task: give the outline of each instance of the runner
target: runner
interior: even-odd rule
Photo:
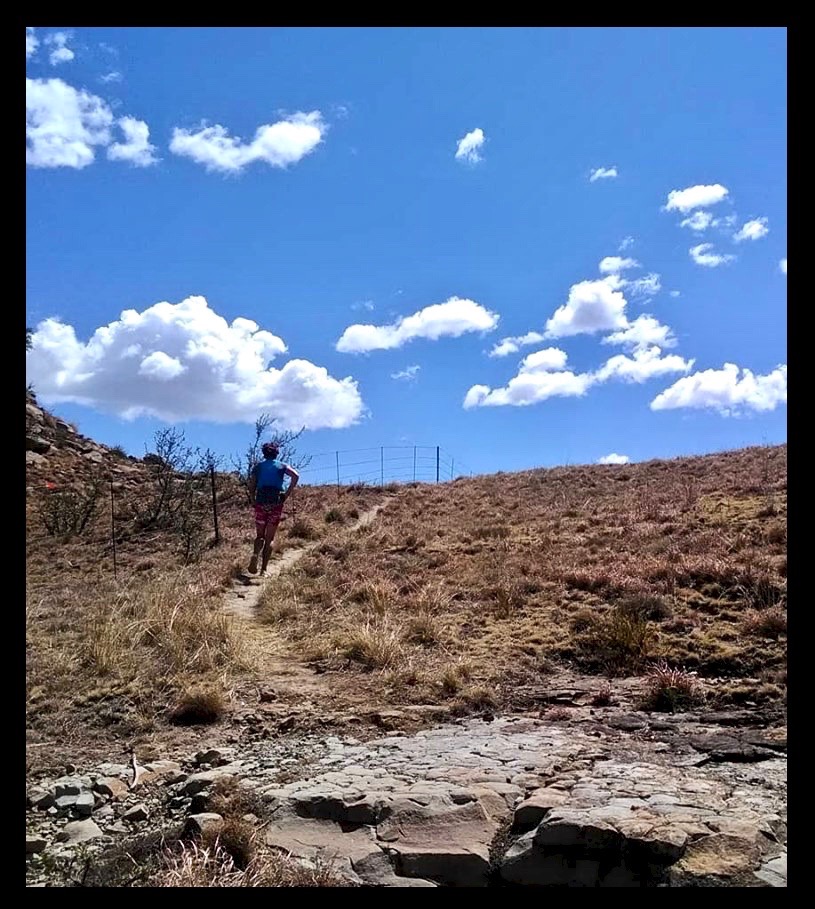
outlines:
[[[248,487],[255,514],[256,537],[253,552],[248,569],[253,575],[258,570],[258,557],[262,554],[260,576],[265,576],[273,542],[281,519],[284,505],[299,481],[299,474],[293,467],[278,460],[279,448],[275,443],[267,442],[261,447],[264,459],[255,466],[249,479]],[[289,478],[288,489],[284,491],[285,477]]]

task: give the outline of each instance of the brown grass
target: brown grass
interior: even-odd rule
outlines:
[[[223,717],[226,709],[226,705],[222,692],[212,686],[203,688],[196,688],[183,693],[178,702],[172,710],[169,719],[173,724],[187,726],[213,724]]]
[[[682,669],[669,666],[665,661],[654,664],[650,669],[647,676],[648,690],[643,702],[643,709],[655,711],[670,712],[684,711],[704,702],[704,691],[695,674]]]

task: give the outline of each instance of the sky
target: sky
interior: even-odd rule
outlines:
[[[256,416],[271,413],[282,430],[306,426],[299,448],[313,457],[310,480],[332,479],[335,449],[348,467],[386,445],[407,459],[413,446],[441,446],[453,472],[489,473],[563,464],[632,462],[786,441],[786,28],[78,28],[56,26],[26,28],[26,319],[34,334],[26,371],[40,401],[99,441],[141,456],[156,430],[174,422],[192,443],[226,456],[246,448]]]

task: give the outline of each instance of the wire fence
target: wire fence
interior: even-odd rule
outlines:
[[[303,483],[314,485],[334,485],[339,486],[357,484],[384,485],[394,483],[428,482],[435,483],[450,481],[462,476],[472,476],[470,468],[451,453],[439,446],[403,445],[329,451],[311,455],[306,467],[300,470]]]
[[[102,468],[94,477],[70,481],[40,483],[28,487],[42,489],[46,494],[40,506],[41,518],[54,536],[71,536],[82,532],[87,521],[97,513],[108,511],[109,541],[105,548],[110,554],[114,578],[118,575],[117,544],[125,527],[140,522],[145,529],[151,527],[150,512],[160,508],[161,487],[156,485],[156,477],[137,486],[121,474],[117,477]],[[302,485],[343,487],[361,484],[370,486],[413,483],[444,483],[473,473],[468,466],[440,446],[409,446],[405,445],[329,451],[307,456],[307,464],[299,470]],[[182,508],[179,488],[171,491],[173,498],[162,518],[169,519],[189,548],[211,524],[215,544],[220,542],[219,513],[223,505],[237,497],[239,502],[247,493],[234,485],[221,483],[224,474],[211,467],[207,470],[173,474],[173,483],[181,484],[191,497],[184,499]],[[290,519],[296,518],[298,500],[295,496],[286,516]]]

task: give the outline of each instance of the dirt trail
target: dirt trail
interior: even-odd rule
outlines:
[[[222,606],[225,612],[243,624],[260,683],[272,686],[278,693],[321,694],[331,700],[331,689],[324,676],[314,673],[289,652],[288,646],[275,628],[258,621],[257,606],[265,585],[273,581],[319,545],[321,540],[284,551],[280,556],[269,561],[266,577],[260,578],[245,574],[239,575],[225,595]],[[387,498],[364,512],[345,532],[352,533],[372,523],[378,513],[389,503]]]

